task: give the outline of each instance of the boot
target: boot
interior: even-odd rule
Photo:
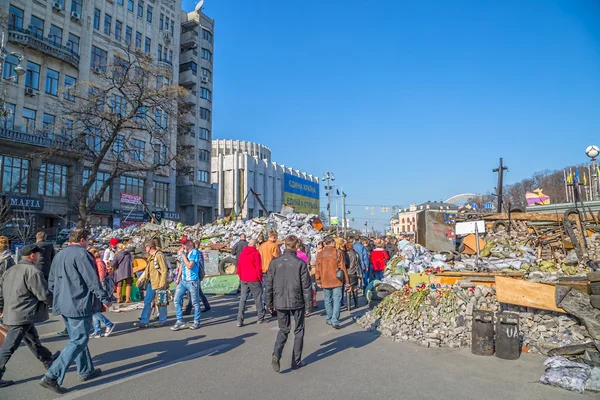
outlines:
[[[131,298],[131,285],[127,285],[126,288],[126,303],[132,303]]]
[[[359,306],[358,299],[357,291],[355,289],[352,293],[355,305],[355,307],[357,310]]]

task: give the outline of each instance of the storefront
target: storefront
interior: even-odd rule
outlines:
[[[114,209],[111,203],[107,202],[98,202],[95,206],[90,216],[90,225],[93,227],[113,227],[113,223]]]
[[[0,224],[0,235],[10,237],[11,246],[18,243],[25,243],[33,241],[38,228],[40,212],[44,209],[44,199],[40,197],[29,197],[12,195],[8,194],[1,197]]]

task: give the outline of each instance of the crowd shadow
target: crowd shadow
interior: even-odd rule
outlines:
[[[335,338],[322,343],[321,346],[325,346],[310,354],[304,358],[304,363],[309,364],[314,363],[334,355],[352,348],[357,349],[364,347],[368,345],[377,339],[377,337],[369,332],[365,331],[359,331],[357,332],[353,332],[346,335]]]

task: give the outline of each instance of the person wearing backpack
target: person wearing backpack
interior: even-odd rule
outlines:
[[[346,261],[349,284],[348,294],[353,300],[356,308],[358,308],[358,298],[357,289],[361,284],[362,270],[361,265],[360,258],[358,254],[354,249],[354,244],[348,241],[345,245],[345,261]],[[350,297],[348,303],[348,309],[350,309]]]
[[[157,239],[150,239],[145,242],[145,250],[149,256],[147,264],[143,274],[148,283],[145,294],[144,301],[144,307],[141,314],[140,321],[133,324],[139,328],[145,328],[149,327],[152,304],[159,291],[168,290],[167,278],[168,274],[168,269],[165,255],[159,249],[159,244]],[[167,318],[167,309],[166,305],[159,306],[159,319],[158,326],[165,326]]]
[[[102,286],[107,293],[111,293],[114,287],[114,282],[107,273],[106,266],[98,249],[90,247],[89,252],[93,256],[99,279]],[[112,333],[116,325],[108,319],[102,312],[107,310],[103,304],[102,310],[93,314],[93,332],[90,336],[90,338],[99,338],[103,336],[101,330],[101,325],[104,324],[106,329],[105,330],[104,336],[107,337]],[[109,283],[107,288],[107,281],[113,282],[113,284]]]
[[[14,259],[9,247],[9,239],[5,236],[0,236],[0,277],[11,267],[15,265]]]

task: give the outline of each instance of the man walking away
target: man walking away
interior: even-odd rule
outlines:
[[[101,370],[94,368],[88,345],[89,335],[92,328],[92,315],[101,310],[101,302],[108,308],[112,305],[109,295],[102,287],[91,255],[87,252],[89,231],[82,229],[75,229],[69,236],[69,245],[58,253],[53,261],[48,282],[49,289],[53,294],[53,314],[62,316],[68,331],[70,340],[59,356],[52,365],[40,382],[42,386],[59,394],[65,393],[66,389],[61,386],[66,373],[73,361],[76,363],[78,376],[81,381],[85,381],[101,376]]]
[[[42,251],[35,243],[23,247],[21,252],[22,258],[20,262],[8,270],[4,276],[0,278],[0,314],[8,328],[7,336],[0,350],[0,388],[12,385],[14,381],[5,381],[1,379],[6,369],[6,365],[23,340],[35,356],[48,369],[54,360],[60,353],[53,356],[51,352],[41,344],[38,333],[34,324],[48,320],[47,304],[51,301],[51,294],[48,290],[46,281],[38,265]]]
[[[292,234],[285,239],[285,250],[282,256],[275,259],[271,262],[268,270],[266,299],[268,310],[277,310],[279,329],[272,357],[272,367],[276,372],[280,372],[280,359],[291,328],[291,317],[293,316],[295,323],[293,357],[291,365],[292,371],[305,366],[301,359],[303,346],[304,328],[305,315],[311,311],[312,299],[312,294],[310,278],[306,264],[295,255],[298,248],[298,238]]]
[[[279,246],[277,243],[278,235],[276,231],[271,231],[269,234],[268,240],[261,244],[258,250],[261,256],[262,262],[262,269],[263,277],[262,281],[263,287],[263,296],[262,301],[266,306],[266,287],[267,275],[270,263],[275,258],[279,257],[281,253]],[[272,316],[276,316],[276,312],[275,314],[271,314]]]
[[[355,252],[358,254],[362,268],[362,287],[364,293],[366,287],[370,281],[369,277],[370,273],[370,263],[368,251],[361,241],[360,235],[355,237],[354,248]]]
[[[176,331],[185,328],[186,323],[183,318],[183,298],[188,291],[194,310],[194,323],[188,328],[194,330],[200,327],[201,310],[199,297],[200,275],[200,253],[195,247],[191,238],[185,237],[180,240],[182,246],[179,252],[179,258],[181,265],[175,293],[175,305],[177,320],[174,326],[170,329]]]
[[[336,249],[336,243],[333,238],[329,237],[325,240],[325,246],[324,250],[320,252],[317,258],[317,265],[315,274],[318,285],[323,288],[326,312],[327,318],[326,323],[336,329],[340,329],[340,315],[344,286],[344,282],[340,281],[336,276],[338,269],[343,271],[345,282],[347,284],[349,279],[344,261],[344,257],[339,250]]]
[[[201,312],[206,312],[211,310],[210,304],[206,296],[203,292],[201,285],[203,278],[204,280],[205,274],[204,259],[199,240],[195,243],[195,247],[197,251],[199,268],[198,271],[198,279],[199,283],[198,287],[199,297],[204,306],[204,310]],[[193,305],[191,300],[191,296],[188,296],[188,302],[183,315],[191,315],[193,309]]]
[[[398,250],[398,248],[396,244],[394,244],[394,240],[396,240],[392,237],[386,237],[386,243],[384,248],[387,252],[390,258],[392,258],[397,254]]]
[[[47,281],[49,277],[50,269],[53,260],[56,254],[53,243],[46,240],[47,237],[45,232],[41,231],[36,234],[36,243],[41,250],[40,262],[42,271],[45,279]]]
[[[245,234],[241,234],[239,238],[239,240],[232,248],[232,254],[236,259],[236,265],[239,265],[239,259],[240,255],[242,252],[249,244],[246,239],[246,235]]]
[[[241,293],[237,321],[237,326],[241,328],[244,324],[244,313],[246,302],[250,292],[251,292],[254,299],[257,311],[258,324],[264,323],[264,310],[262,302],[262,262],[260,254],[256,248],[256,240],[251,239],[247,247],[243,249],[239,257],[237,272],[241,282]]]

